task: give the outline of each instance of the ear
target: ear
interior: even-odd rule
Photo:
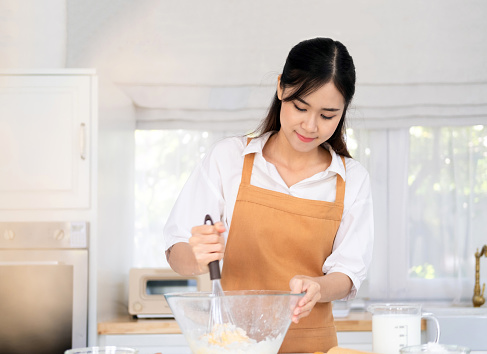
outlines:
[[[281,87],[281,74],[278,75],[277,86],[277,96],[279,100],[282,100],[282,97],[283,91]]]

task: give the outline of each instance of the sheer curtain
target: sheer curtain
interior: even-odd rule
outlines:
[[[416,280],[424,280],[417,282],[423,287],[423,293],[429,297],[444,298],[457,303],[472,296],[474,273],[474,255],[476,247],[481,247],[487,238],[481,223],[487,215],[487,185],[486,181],[487,147],[487,139],[484,126],[471,126],[469,127],[411,127],[410,132],[410,147],[408,169],[408,197],[407,204],[409,213],[407,234],[409,249],[408,279],[412,282]]]
[[[238,135],[239,133],[224,131],[216,131],[172,129],[163,130],[135,130],[135,204],[135,221],[134,254],[133,267],[169,267],[164,255],[165,246],[162,231],[172,208],[185,182],[197,164],[212,145],[217,141],[227,136]]]
[[[360,295],[378,299],[428,299],[457,303],[470,300],[473,294],[475,251],[487,242],[484,223],[487,218],[487,130],[483,125],[470,126],[429,127],[421,126],[368,132],[375,137],[368,142],[372,151],[370,162],[367,166],[371,175],[374,197],[374,211],[376,219],[376,237],[373,261],[368,279],[369,287]],[[481,263],[481,283],[487,280],[487,265]]]

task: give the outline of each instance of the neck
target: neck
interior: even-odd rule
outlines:
[[[325,163],[329,164],[331,161],[331,156],[329,152],[320,146],[308,152],[304,152],[296,151],[289,143],[283,134],[280,131],[270,137],[264,148],[264,157],[270,162],[284,166],[292,170],[299,170],[311,165],[321,164]]]

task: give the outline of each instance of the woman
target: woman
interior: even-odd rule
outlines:
[[[223,290],[267,289],[306,293],[294,311],[291,326],[280,350],[284,353],[326,351],[337,344],[331,306],[332,300],[353,298],[365,277],[371,258],[373,238],[372,200],[368,173],[359,163],[351,158],[345,143],[345,122],[346,112],[355,92],[355,70],[352,58],[342,43],[326,38],[317,38],[301,42],[290,51],[282,73],[278,78],[276,95],[256,138],[236,137],[225,139],[215,145],[190,177],[175,205],[164,231],[166,242],[166,256],[171,267],[180,274],[190,275],[208,272],[208,262],[224,258],[221,278]],[[211,225],[203,225],[206,213],[221,221]]]

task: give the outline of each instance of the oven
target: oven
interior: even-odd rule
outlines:
[[[62,354],[65,350],[76,347],[87,347],[88,285],[88,224],[84,222],[0,222],[0,353],[7,354],[35,353],[42,354]]]

